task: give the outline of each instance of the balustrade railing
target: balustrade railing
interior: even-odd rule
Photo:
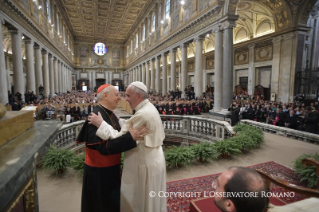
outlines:
[[[176,137],[185,138],[184,140],[203,141],[207,141],[211,142],[226,139],[233,136],[233,132],[232,128],[228,122],[215,120],[192,116],[170,115],[161,115],[163,125],[166,135],[170,137]],[[75,143],[76,138],[84,123],[84,121],[79,121],[71,124],[67,124],[63,126],[57,134],[55,139],[54,145],[58,147],[62,147],[70,149],[78,149],[79,145]],[[132,115],[128,115],[124,116],[120,116],[124,119],[129,119]]]
[[[276,134],[290,138],[308,142],[319,144],[319,135],[302,131],[300,131],[292,129],[286,127],[282,127],[276,126],[269,124],[247,120],[243,119],[245,120],[241,120],[241,123],[247,124],[261,129],[266,132]]]

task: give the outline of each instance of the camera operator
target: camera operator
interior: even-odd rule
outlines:
[[[306,115],[304,118],[305,127],[305,131],[308,132],[316,134],[318,134],[318,128],[319,116],[318,112],[314,110],[309,106],[305,109]]]
[[[237,107],[236,103],[232,104],[231,104],[229,109],[227,110],[231,112],[231,126],[232,126],[236,125],[239,121],[239,113],[240,109],[241,108]]]
[[[285,127],[291,128],[292,129],[296,129],[297,127],[298,116],[294,114],[296,113],[295,112],[292,108],[289,112],[289,115],[286,116],[285,123]]]
[[[44,99],[44,88],[41,84],[39,87],[39,96],[43,97],[40,99]]]

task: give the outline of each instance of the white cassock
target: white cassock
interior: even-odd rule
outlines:
[[[97,132],[96,135],[106,140],[110,138],[112,139],[118,137],[127,132],[131,123],[133,123],[133,128],[136,129],[145,124],[148,129],[148,133],[143,140],[137,140],[137,147],[125,152],[124,168],[123,170],[121,186],[121,212],[167,212],[166,197],[159,197],[159,195],[164,196],[164,192],[166,192],[166,166],[164,154],[162,148],[163,141],[165,137],[165,134],[160,116],[154,105],[147,100],[145,100],[135,107],[136,113],[131,118],[124,123],[122,119],[119,121],[122,127],[121,132],[118,132],[105,122],[102,123]],[[151,191],[155,192],[155,198],[149,195]]]

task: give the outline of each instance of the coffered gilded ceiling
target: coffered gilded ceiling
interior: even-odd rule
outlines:
[[[76,41],[86,41],[90,42],[95,41],[118,43],[123,43],[127,38],[132,26],[144,13],[151,1],[143,0],[58,0],[65,14],[69,20],[67,21],[73,31],[72,33],[75,37]]]

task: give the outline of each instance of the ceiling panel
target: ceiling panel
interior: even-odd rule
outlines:
[[[86,40],[91,39],[95,41],[97,40],[118,42],[123,43],[135,21],[143,14],[145,10],[152,1],[140,0],[64,0],[57,0],[64,9],[63,10],[69,19],[68,21],[70,24],[77,40],[85,39]]]

